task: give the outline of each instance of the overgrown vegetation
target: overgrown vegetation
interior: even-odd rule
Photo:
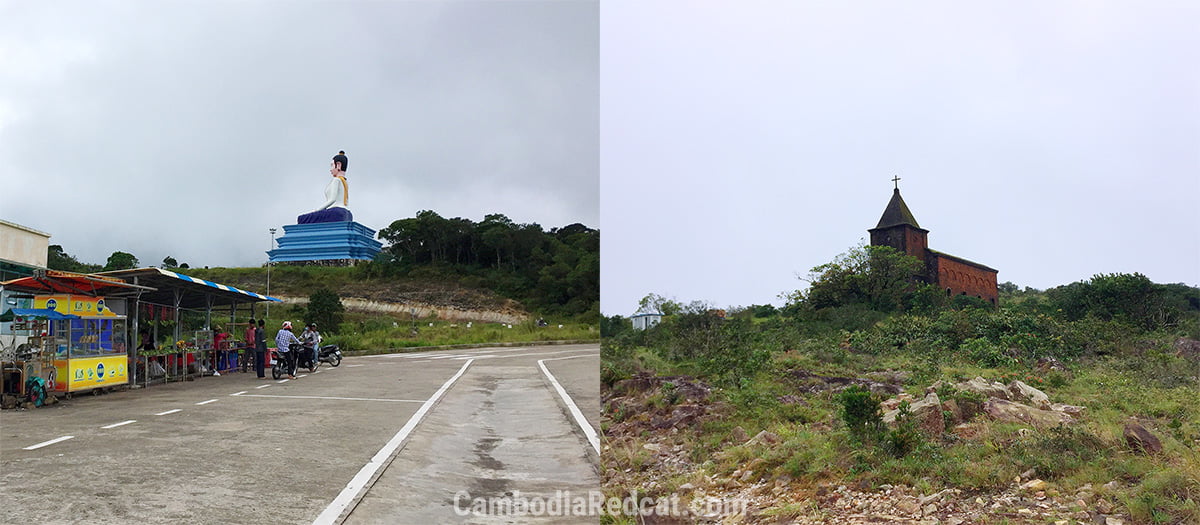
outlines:
[[[710,309],[681,309],[650,330],[635,330],[619,315],[602,320],[602,383],[605,390],[638,374],[690,377],[714,387],[712,415],[678,434],[622,435],[622,445],[636,452],[638,440],[663,440],[684,450],[698,470],[682,479],[720,478],[753,469],[753,478],[791,479],[802,486],[906,484],[928,494],[947,486],[973,491],[1001,491],[1029,470],[1064,494],[1090,483],[1141,523],[1200,523],[1200,356],[1185,349],[1200,336],[1200,289],[1191,286],[1154,284],[1140,274],[1109,274],[1043,291],[1003,284],[998,307],[965,297],[951,299],[905,280],[859,275],[880,267],[889,277],[908,271],[902,255],[872,248],[814,269],[810,289],[793,295],[782,310],[758,306],[729,310],[723,319]],[[1046,392],[1054,401],[1087,407],[1077,424],[1040,430],[976,417],[965,429],[932,435],[921,432],[903,407],[893,426],[881,423],[880,396],[858,386],[838,387],[837,377],[895,383],[918,400],[934,382],[958,383],[978,376],[1007,383],[1017,378]],[[652,462],[642,472],[620,453],[604,456],[606,471],[635,486],[605,487],[609,490],[665,490]],[[1134,418],[1161,438],[1164,453],[1150,456],[1133,453],[1122,436],[1123,425]],[[979,413],[983,397],[944,385],[937,393],[969,413]],[[776,435],[778,444],[745,439],[762,431]],[[602,425],[608,431],[619,421],[608,412]]]

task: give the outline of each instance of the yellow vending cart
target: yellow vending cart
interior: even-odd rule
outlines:
[[[126,318],[105,307],[103,297],[64,295],[35,297],[35,308],[42,308],[77,317],[52,321],[48,340],[54,341],[56,346],[53,359],[54,374],[53,389],[57,392],[72,393],[129,383],[129,361],[126,343]]]

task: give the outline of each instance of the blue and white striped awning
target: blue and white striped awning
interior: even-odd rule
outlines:
[[[152,287],[157,290],[139,295],[139,301],[165,305],[177,305],[184,308],[204,308],[211,306],[260,302],[282,302],[280,299],[222,284],[158,268],[144,268],[104,272],[100,275],[116,277],[131,283]]]
[[[270,297],[253,292],[242,290],[234,287],[221,284],[161,269],[157,269],[161,274],[183,280],[189,281],[193,283],[200,284],[219,289],[224,291],[243,294],[257,299],[263,301],[281,302],[281,299]]]

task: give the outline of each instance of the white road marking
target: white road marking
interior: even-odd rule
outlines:
[[[333,524],[367,486],[375,474],[383,465],[389,461],[392,455],[405,441],[407,437],[442,396],[466,371],[473,361],[468,360],[459,371],[444,383],[417,411],[387,444],[371,458],[370,462],[363,467],[331,503],[314,521],[314,525]]]
[[[218,399],[211,399],[202,402],[194,403],[197,405],[203,405],[218,401],[216,400]]]
[[[277,395],[245,394],[237,397],[252,397],[275,398],[319,399],[338,400],[371,401],[401,402],[412,403],[424,403],[426,400],[382,399],[384,398],[362,398],[340,397],[318,396],[307,396],[299,395],[295,396]]]
[[[504,358],[528,356],[556,355],[560,354],[584,352],[594,352],[596,349],[580,349],[576,350],[567,350],[552,352],[536,352],[523,354],[507,355],[499,355],[481,356],[475,357],[480,359],[485,358]]]
[[[571,357],[537,360],[538,365],[549,380],[554,388],[567,405],[570,412],[585,434],[588,440],[599,455],[600,449],[598,436],[595,430],[586,419],[578,407],[552,374],[549,371],[544,364],[545,361],[583,357],[590,357],[588,356],[571,356]]]
[[[247,393],[247,391],[241,391],[233,394],[229,394],[232,396],[238,396]]]
[[[266,384],[259,386],[255,387],[256,389],[260,389],[265,388],[271,386],[270,384]]]
[[[179,412],[183,409],[173,409],[167,411],[156,414],[154,415],[159,416],[161,416],[170,414],[178,412]]]
[[[24,450],[33,450],[73,438],[75,436],[64,436],[58,438],[24,448]]]
[[[135,420],[127,420],[125,421],[105,426],[99,428],[105,429],[109,429],[129,424],[137,422]]]
[[[364,366],[366,365],[356,364],[348,364],[344,366],[351,367],[359,367]]]
[[[276,384],[280,384],[288,382],[291,379],[284,379],[276,382],[278,383]]]

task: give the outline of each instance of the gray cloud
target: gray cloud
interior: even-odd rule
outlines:
[[[350,157],[351,207],[357,220],[377,229],[423,209],[479,220],[487,213],[502,212],[519,222],[537,222],[548,228],[578,222],[598,226],[597,170],[598,70],[597,5],[583,2],[457,3],[373,2],[225,3],[171,2],[9,6],[0,22],[0,152],[8,171],[0,198],[0,216],[53,234],[51,241],[87,262],[101,262],[114,250],[132,251],[145,264],[157,264],[166,254],[195,265],[255,265],[265,261],[269,228],[288,224],[320,203],[330,156],[344,148]]]
[[[867,237],[891,195],[891,176],[900,174],[902,194],[921,225],[931,230],[930,247],[998,268],[1000,280],[1043,289],[1105,272],[1142,272],[1158,282],[1200,283],[1200,214],[1193,202],[1200,191],[1200,85],[1198,8],[1165,3],[1071,6],[1064,4],[983,5],[955,3],[856,6],[804,3],[747,2],[734,9],[720,3],[695,3],[690,10],[668,2],[615,3],[601,11],[601,197],[603,221],[602,309],[606,313],[632,313],[647,292],[726,305],[781,303],[776,294],[806,286],[796,278]]]

